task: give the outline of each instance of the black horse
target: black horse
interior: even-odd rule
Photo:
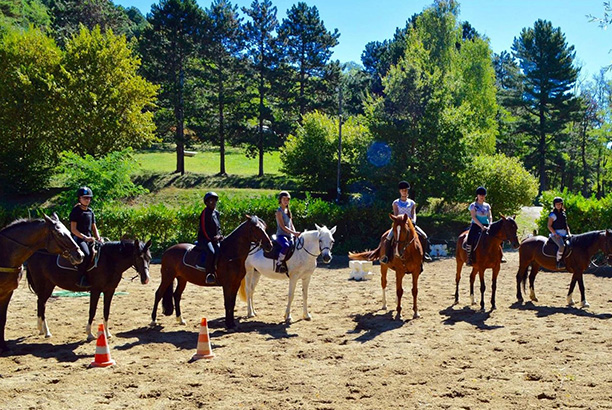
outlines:
[[[151,241],[145,242],[126,240],[118,242],[110,242],[102,243],[99,248],[99,257],[96,264],[89,270],[88,276],[91,284],[90,297],[89,319],[86,329],[88,341],[96,338],[91,330],[100,294],[104,293],[104,326],[107,338],[111,337],[108,325],[111,301],[124,271],[133,266],[139,274],[142,284],[147,284],[149,280],[149,265],[151,258],[150,249]],[[27,278],[31,288],[38,295],[38,322],[39,334],[51,337],[45,317],[45,305],[56,285],[66,290],[77,291],[82,290],[76,285],[80,275],[74,267],[61,267],[56,256],[38,252],[28,259],[27,268]]]
[[[73,240],[69,231],[60,221],[55,213],[50,217],[45,215],[43,219],[27,220],[23,219],[15,221],[0,231],[0,354],[8,350],[4,334],[7,316],[8,305],[14,291],[17,287],[22,275],[21,265],[36,251],[43,248],[54,254],[61,254],[73,264],[77,264],[83,261],[84,255]]]

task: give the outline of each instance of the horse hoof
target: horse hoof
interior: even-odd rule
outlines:
[[[312,316],[310,314],[306,314],[308,315],[304,316],[304,320],[309,321],[313,320],[312,319]]]
[[[386,305],[383,305],[381,308],[381,310],[385,310],[386,311],[388,309]]]
[[[247,318],[254,318],[256,315],[253,313],[249,314],[248,313]]]
[[[586,308],[590,307],[590,305],[587,301],[583,301],[581,305],[582,308]]]
[[[51,333],[47,333],[46,335],[45,333],[45,338],[51,338],[52,336],[52,334]]]
[[[96,338],[93,334],[89,334],[87,337],[87,341],[89,342],[90,341],[96,340]]]
[[[421,316],[417,311],[415,314],[414,312],[413,319],[415,319],[421,318]]]
[[[150,328],[154,328],[160,325],[155,321],[152,321],[149,325]]]
[[[176,320],[179,325],[186,325],[186,321],[181,317],[177,317]]]

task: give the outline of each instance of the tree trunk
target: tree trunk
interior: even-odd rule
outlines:
[[[224,123],[224,94],[222,73],[219,70],[218,75],[218,94],[219,98],[218,102],[219,104],[218,108],[219,126],[220,157],[220,175],[226,175],[225,158],[225,146]]]
[[[543,107],[540,108],[539,123],[539,141],[538,145],[539,163],[538,170],[539,168],[539,188],[538,195],[541,195],[543,191],[547,190],[546,163],[546,134],[544,130],[545,120],[544,116]]]
[[[183,96],[184,74],[182,66],[181,65],[179,72],[179,81],[178,88],[177,105],[175,109],[175,114],[177,122],[175,140],[176,138],[177,166],[175,172],[184,175],[185,171],[184,160],[184,109]]]
[[[263,165],[264,161],[264,137],[263,133],[264,111],[264,96],[265,92],[264,85],[263,49],[262,46],[261,53],[261,59],[260,72],[259,95],[259,138],[258,143],[259,165],[259,169],[258,176],[263,178],[264,174],[264,170]]]

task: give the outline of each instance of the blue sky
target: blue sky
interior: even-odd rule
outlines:
[[[460,20],[469,22],[478,32],[487,36],[490,40],[492,50],[497,53],[505,50],[510,51],[513,40],[526,27],[533,27],[535,21],[540,18],[551,21],[554,27],[560,27],[569,45],[574,45],[576,53],[576,61],[583,67],[581,77],[589,79],[603,67],[612,64],[612,27],[607,31],[600,28],[597,23],[590,22],[586,15],[603,16],[603,0],[465,0],[460,2]],[[432,0],[306,0],[307,5],[316,6],[326,27],[332,31],[335,27],[340,31],[339,45],[334,48],[333,58],[344,62],[353,61],[361,63],[361,54],[366,44],[371,41],[381,41],[391,38],[397,27],[404,27],[407,19],[432,4]],[[135,6],[145,15],[150,12],[151,5],[158,2],[146,0],[115,0],[115,3],[126,7]],[[278,10],[277,15],[280,21],[286,16],[286,12],[298,0],[271,0]],[[236,0],[231,3],[248,7],[253,0]],[[201,7],[207,8],[212,2],[197,0]]]

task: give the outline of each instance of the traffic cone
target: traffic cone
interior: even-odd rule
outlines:
[[[110,351],[108,346],[103,324],[100,324],[98,330],[98,336],[96,346],[95,361],[91,362],[90,367],[106,367],[117,364],[110,356]]]
[[[207,322],[206,318],[201,318],[201,326],[198,339],[197,350],[196,354],[192,357],[192,361],[201,359],[203,358],[210,359],[214,357],[214,353],[212,353],[211,347],[208,330]]]

